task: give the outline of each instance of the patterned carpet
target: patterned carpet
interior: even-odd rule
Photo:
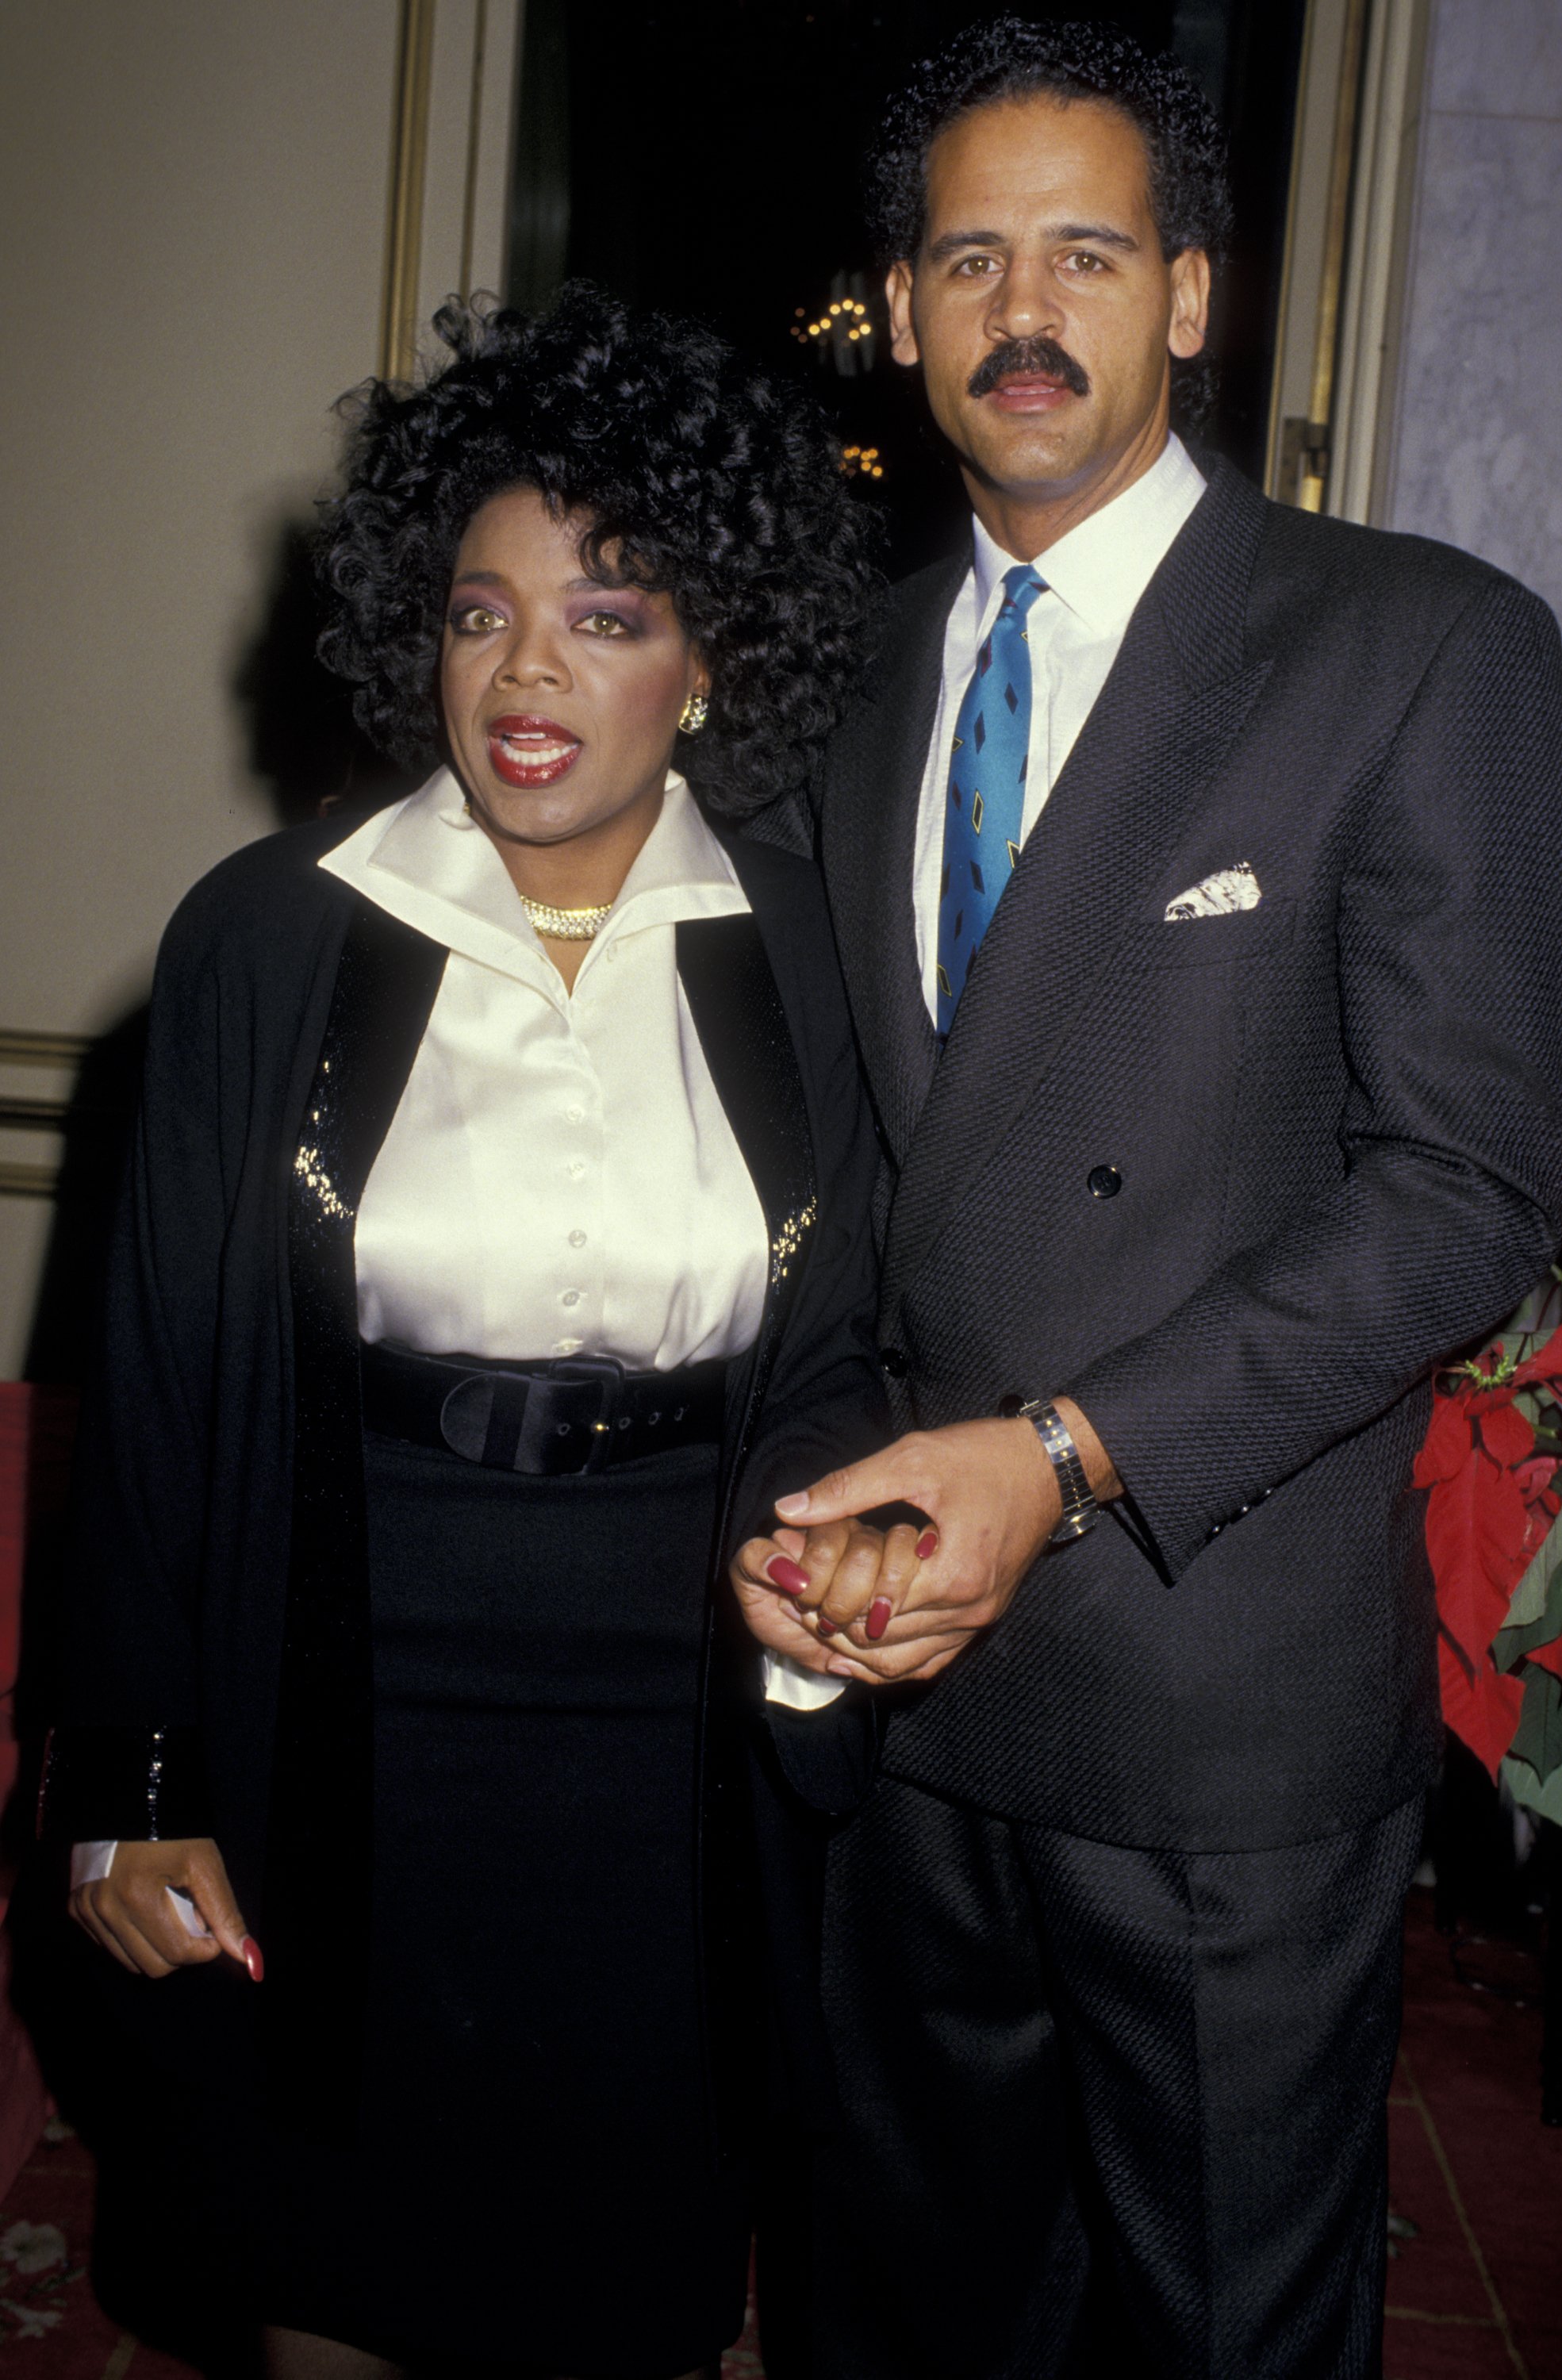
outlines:
[[[1539,1969],[1533,1951],[1466,1931],[1451,1944],[1432,1929],[1430,1893],[1412,1894],[1407,1927],[1405,2045],[1389,2105],[1393,2202],[1400,2230],[1389,2276],[1385,2380],[1562,2380],[1562,2133],[1538,2124]],[[52,2124],[0,2210],[0,2341],[7,2380],[195,2380],[189,2367],[141,2344],[110,2322],[93,2300],[87,2270],[93,2200],[91,2158],[67,2126]],[[752,2312],[744,2338],[723,2361],[723,2380],[764,2380]]]

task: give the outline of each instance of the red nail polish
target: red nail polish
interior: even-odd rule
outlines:
[[[778,1554],[770,1559],[766,1567],[766,1576],[774,1584],[789,1593],[795,1595],[805,1592],[810,1584],[808,1573],[798,1564],[783,1555]]]
[[[264,1959],[260,1946],[254,1937],[247,1935],[241,1944],[241,1955],[252,1982],[260,1984],[264,1978]]]
[[[838,1632],[835,1624],[821,1615],[817,1621],[817,1633],[822,1637],[828,1638],[835,1635]]]
[[[916,1541],[915,1551],[919,1560],[927,1560],[936,1548],[938,1541],[937,1531],[933,1526],[926,1528]]]
[[[865,1623],[865,1631],[870,1641],[878,1642],[883,1635],[892,1613],[892,1604],[888,1597],[878,1597],[870,1604]]]

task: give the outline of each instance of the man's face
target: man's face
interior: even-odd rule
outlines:
[[[892,268],[889,287],[895,358],[923,364],[930,408],[972,478],[1014,501],[1047,503],[1111,478],[1123,463],[1151,461],[1165,438],[1171,355],[1193,356],[1202,347],[1208,293],[1208,263],[1200,250],[1165,261],[1150,207],[1147,150],[1137,126],[1111,103],[1038,96],[988,103],[954,121],[935,141],[928,160],[926,225],[919,255]]]

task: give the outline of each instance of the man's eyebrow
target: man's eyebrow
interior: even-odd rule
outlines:
[[[1111,225],[1059,225],[1051,235],[1054,239],[1065,241],[1090,240],[1131,253],[1138,253],[1140,243],[1130,235]]]
[[[1138,253],[1140,243],[1130,235],[1115,226],[1096,224],[1066,224],[1051,227],[1046,236],[1052,241],[1091,240],[1128,253]],[[942,261],[966,249],[1001,248],[1008,244],[1004,235],[993,229],[955,230],[941,235],[930,244],[927,251],[929,261]]]
[[[929,245],[928,254],[931,261],[939,261],[965,248],[992,248],[1005,245],[1003,234],[993,230],[959,230],[942,234]]]

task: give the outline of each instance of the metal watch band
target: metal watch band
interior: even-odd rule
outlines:
[[[1055,1545],[1083,1536],[1099,1521],[1100,1507],[1089,1484],[1079,1451],[1063,1419],[1051,1401],[1036,1400],[1021,1406],[1018,1417],[1030,1420],[1054,1469],[1061,1494],[1061,1516],[1048,1542]]]

